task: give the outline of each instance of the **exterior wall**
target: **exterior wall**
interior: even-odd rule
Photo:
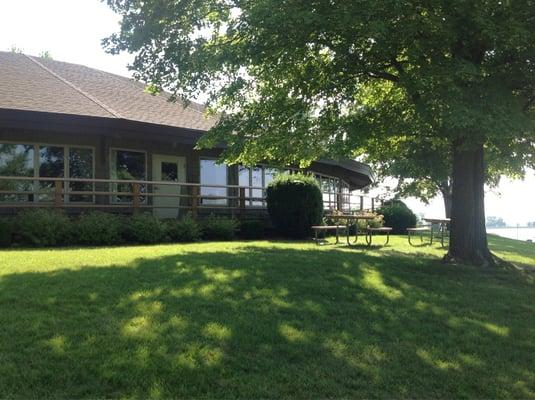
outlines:
[[[200,150],[195,150],[193,144],[186,144],[183,139],[169,135],[160,135],[152,133],[126,132],[109,128],[98,128],[92,127],[87,129],[82,126],[77,126],[69,132],[56,130],[45,124],[42,130],[15,128],[0,128],[0,143],[7,142],[22,144],[33,144],[75,146],[88,146],[94,148],[94,179],[111,179],[110,162],[111,152],[113,148],[146,152],[146,166],[147,180],[153,180],[152,162],[154,154],[169,155],[186,158],[186,183],[200,183],[200,158],[216,158],[220,153],[220,149]],[[229,166],[227,172],[227,184],[236,186],[239,182],[238,166]],[[95,201],[99,205],[109,205],[109,196],[97,195]],[[247,214],[265,214],[265,210],[248,207]],[[96,191],[106,191],[109,184],[95,184]],[[236,212],[224,207],[214,209],[222,213],[232,213]],[[238,189],[228,189],[228,195],[238,197]],[[190,200],[182,197],[181,205],[190,206]],[[238,207],[238,200],[229,200],[229,206]],[[199,210],[200,214],[207,210]]]

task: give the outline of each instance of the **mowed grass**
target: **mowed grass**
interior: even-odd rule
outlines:
[[[535,263],[535,245],[491,237],[492,248],[503,257],[522,266],[524,270],[502,269],[490,272],[467,266],[444,265],[439,261],[444,251],[437,246],[410,247],[404,237],[393,237],[389,247],[355,248],[298,243],[265,241],[89,249],[27,250],[0,251],[0,398],[349,398],[535,398],[535,287],[530,269]]]

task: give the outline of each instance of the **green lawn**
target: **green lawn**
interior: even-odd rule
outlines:
[[[503,257],[527,268],[485,272],[472,267],[444,265],[439,261],[443,251],[437,247],[409,247],[404,237],[394,237],[387,248],[355,248],[266,241],[90,249],[0,251],[0,397],[5,398],[164,398],[175,397],[200,398],[335,397],[428,398],[535,398],[535,276],[529,268],[535,264],[535,245],[491,237],[492,248]]]

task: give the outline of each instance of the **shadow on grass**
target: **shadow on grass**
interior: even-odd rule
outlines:
[[[3,397],[131,397],[135,398],[204,397],[482,397],[529,397],[534,395],[534,288],[520,276],[498,272],[482,276],[476,269],[445,266],[422,257],[416,258],[393,254],[381,257],[339,249],[294,249],[250,246],[234,252],[190,252],[169,256],[138,259],[129,264],[50,272],[6,275],[0,279],[0,391]]]

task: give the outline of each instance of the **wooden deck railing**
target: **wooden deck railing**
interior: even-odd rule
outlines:
[[[265,188],[252,186],[224,185],[158,181],[135,180],[26,177],[0,176],[0,208],[54,207],[59,208],[118,208],[130,209],[134,212],[145,209],[163,208],[178,209],[187,209],[195,215],[202,209],[223,209],[243,212],[248,209],[262,209],[266,207]],[[323,192],[325,210],[374,210],[378,200],[366,196],[337,192]],[[177,199],[177,203],[172,205],[154,205],[155,198],[161,199],[168,198]],[[82,184],[91,190],[73,190],[72,184]],[[217,195],[202,193],[210,189],[220,190],[225,194]],[[255,191],[263,194],[259,197],[250,197],[249,194]],[[170,193],[161,193],[162,187],[171,187]],[[74,196],[78,199],[84,198],[88,201],[73,200]]]

